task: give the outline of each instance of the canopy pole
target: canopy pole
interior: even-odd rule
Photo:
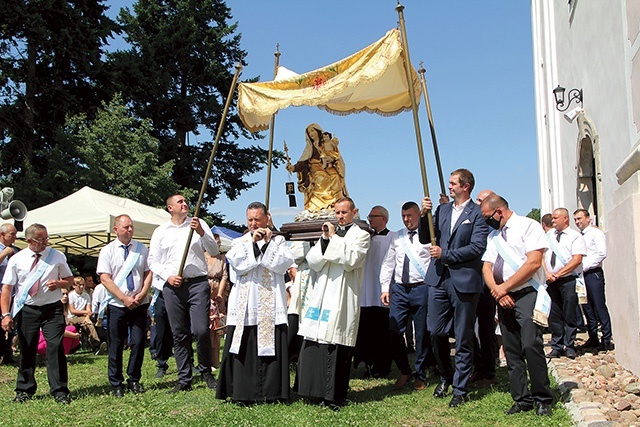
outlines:
[[[214,159],[219,143],[233,96],[239,75],[242,69],[242,65],[240,63],[236,63],[235,67],[236,69],[222,115],[216,134],[214,144],[209,158],[207,167],[200,191],[198,200],[195,208],[194,217],[199,217],[200,209],[210,177]],[[194,229],[190,228],[187,242],[178,273],[178,276],[182,276],[191,241],[193,236]]]
[[[411,73],[411,64],[403,11],[405,7],[398,2],[396,8],[399,18],[403,47],[404,65],[408,89],[412,104],[412,109],[419,161],[421,169],[423,188],[425,197],[430,197],[429,193],[425,162],[424,158],[422,141],[418,114],[417,101],[414,89],[413,81]],[[426,212],[429,231],[431,238],[431,245],[436,245],[435,233],[433,219],[431,209]]]
[[[268,157],[267,168],[266,190],[265,201],[265,205],[268,211],[269,210],[270,200],[270,192],[271,176],[272,164],[273,144],[274,136],[275,118],[277,113],[274,113],[271,118],[270,124]],[[279,64],[280,51],[279,50],[279,44],[276,45],[276,50],[274,54],[275,58],[274,71],[274,81],[276,77]]]
[[[433,121],[432,112],[429,99],[427,87],[425,76],[426,71],[423,66],[422,61],[420,64],[420,69],[417,71],[420,73],[422,86],[430,129],[434,152],[438,172],[439,182],[440,182],[441,194],[446,194],[446,190],[444,181],[442,168],[440,158],[436,136],[435,129]]]

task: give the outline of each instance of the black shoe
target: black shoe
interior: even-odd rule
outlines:
[[[540,403],[537,403],[536,406],[536,415],[545,416],[551,416],[552,414],[551,404]]]
[[[71,403],[71,399],[68,393],[59,393],[54,395],[54,399],[57,403],[65,405],[67,405]]]
[[[206,384],[209,389],[217,390],[217,382],[215,378],[211,373],[205,372],[206,373],[202,373],[202,379]]]
[[[10,355],[5,355],[2,360],[2,364],[5,365],[17,365],[17,361]]]
[[[433,394],[435,398],[443,398],[447,395],[448,389],[450,385],[448,381],[446,380],[441,380],[439,384],[436,387]]]
[[[163,377],[166,375],[167,369],[166,367],[158,367],[158,369],[155,375],[155,378],[159,378],[158,379]]]
[[[535,408],[531,405],[522,404],[517,402],[513,404],[511,408],[505,411],[506,416],[507,415],[512,415],[518,413],[531,411]]]
[[[192,386],[189,384],[180,383],[176,383],[176,384],[172,390],[167,391],[167,394],[172,394],[177,393],[183,391],[188,391],[192,390]]]
[[[468,401],[468,396],[466,395],[454,395],[451,400],[449,404],[450,409],[451,408],[455,408],[459,406]]]
[[[124,387],[120,386],[121,387],[114,387],[112,391],[113,396],[117,398],[123,398],[125,394]]]
[[[579,347],[582,349],[592,349],[596,348],[600,346],[600,342],[596,339],[589,338],[582,346]]]
[[[16,395],[12,401],[14,403],[24,403],[32,399],[32,395],[25,392],[16,392]]]
[[[597,349],[598,352],[606,352],[612,350],[614,350],[614,345],[610,342],[604,342],[598,346]]]
[[[564,352],[560,350],[554,349],[549,353],[545,356],[550,359],[553,358],[559,358],[563,356],[564,354]]]
[[[134,394],[140,394],[144,393],[144,389],[140,382],[136,381],[129,381],[128,386],[129,390]]]
[[[565,351],[565,356],[570,359],[575,359],[577,355],[575,350],[572,348],[567,348]]]

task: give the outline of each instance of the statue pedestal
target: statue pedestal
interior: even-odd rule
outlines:
[[[322,225],[328,220],[308,220],[306,221],[301,221],[286,223],[280,227],[280,232],[284,235],[287,240],[296,241],[315,241],[321,237],[322,233]],[[369,226],[367,222],[359,219],[354,219],[354,224],[367,231],[369,230]],[[330,222],[337,227],[337,220],[331,220]]]

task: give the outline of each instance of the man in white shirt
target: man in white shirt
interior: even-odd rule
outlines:
[[[62,253],[47,247],[49,238],[46,227],[40,224],[33,224],[24,231],[29,246],[11,257],[2,280],[3,288],[0,303],[2,314],[2,328],[9,333],[14,327],[14,317],[18,330],[18,336],[21,354],[14,402],[21,403],[30,400],[37,390],[35,376],[36,357],[40,328],[47,342],[46,361],[50,392],[58,403],[67,404],[71,402],[69,394],[67,365],[62,340],[66,324],[63,311],[61,288],[70,288],[73,280],[72,273]],[[14,286],[16,291],[12,307],[11,297]]]
[[[17,230],[13,224],[5,223],[0,226],[0,294],[1,292],[1,281],[10,257],[17,253],[20,250],[14,245],[17,234]],[[3,364],[12,364],[16,363],[13,357],[13,352],[11,346],[11,341],[12,335],[6,336],[8,335],[0,332],[0,358]]]
[[[587,322],[589,338],[582,348],[596,348],[601,351],[613,350],[611,321],[609,312],[606,303],[604,271],[603,273],[602,264],[607,255],[606,238],[604,234],[598,227],[591,225],[589,212],[584,209],[579,209],[574,212],[574,222],[581,231],[585,241],[586,253],[582,260],[583,273],[587,291],[588,303],[582,305]],[[602,340],[598,340],[598,321],[599,319],[602,335]]]
[[[114,218],[114,231],[118,238],[101,249],[96,270],[100,277],[101,282],[110,294],[106,302],[108,303],[107,319],[109,350],[108,377],[115,397],[120,398],[124,396],[124,378],[122,370],[124,345],[128,342],[131,350],[127,370],[128,379],[127,384],[129,390],[136,395],[145,392],[140,382],[142,373],[146,335],[147,311],[149,306],[148,295],[152,276],[147,263],[148,250],[144,244],[132,239],[134,232],[133,222],[128,215],[124,214]]]
[[[586,252],[583,236],[578,232],[569,227],[569,214],[566,208],[557,208],[552,213],[553,228],[546,233],[550,248],[545,254],[546,281],[548,285],[548,292],[552,301],[551,315],[549,321],[549,327],[552,333],[551,346],[552,350],[546,357],[555,358],[565,355],[573,360],[576,356],[575,339],[577,332],[577,315],[578,297],[576,293],[576,280],[582,272],[582,260]]]
[[[236,273],[236,280],[230,292],[227,308],[227,335],[220,370],[220,383],[216,397],[220,399],[230,398],[242,402],[257,402],[287,400],[290,394],[287,331],[287,302],[284,275],[294,262],[294,256],[282,235],[274,235],[269,227],[270,216],[265,205],[259,202],[253,202],[247,208],[246,213],[249,232],[234,240],[226,256],[230,266]]]
[[[536,221],[518,215],[509,209],[508,203],[500,196],[494,194],[485,198],[481,205],[481,212],[487,223],[493,230],[487,238],[487,247],[483,257],[483,275],[485,283],[498,304],[498,311],[506,357],[509,368],[510,389],[514,404],[505,413],[509,415],[536,409],[536,414],[550,416],[553,397],[550,387],[543,347],[542,328],[533,321],[537,295],[536,286],[544,290],[545,273],[542,264],[542,259],[548,245],[543,231]],[[531,387],[529,390],[527,372],[529,373]]]
[[[211,372],[211,344],[209,326],[210,289],[207,277],[207,265],[204,250],[214,257],[219,251],[211,231],[205,222],[198,218],[188,218],[188,203],[182,195],[176,194],[169,197],[166,201],[171,220],[155,229],[150,242],[149,263],[150,270],[166,282],[163,289],[163,295],[174,339],[174,349],[178,372],[178,381],[175,386],[169,393],[191,390],[192,376],[192,334],[196,336],[197,345],[198,369],[208,388],[216,389],[216,382]],[[195,231],[190,242],[182,273],[179,272],[191,229]]]
[[[381,302],[390,308],[389,327],[392,341],[391,345],[393,357],[401,374],[395,384],[397,388],[403,387],[412,377],[412,371],[408,359],[407,349],[403,337],[411,315],[415,326],[415,359],[413,374],[415,378],[414,389],[423,390],[425,386],[427,364],[436,365],[431,349],[431,343],[426,324],[428,295],[429,291],[424,279],[431,260],[430,244],[421,244],[417,234],[420,217],[420,207],[414,202],[407,202],[402,207],[402,220],[406,227],[395,234],[380,268]]]

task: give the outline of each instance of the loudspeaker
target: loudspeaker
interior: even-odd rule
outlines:
[[[15,200],[3,205],[4,205],[1,214],[2,219],[13,219],[18,221],[22,221],[27,215],[27,207],[22,201]]]

